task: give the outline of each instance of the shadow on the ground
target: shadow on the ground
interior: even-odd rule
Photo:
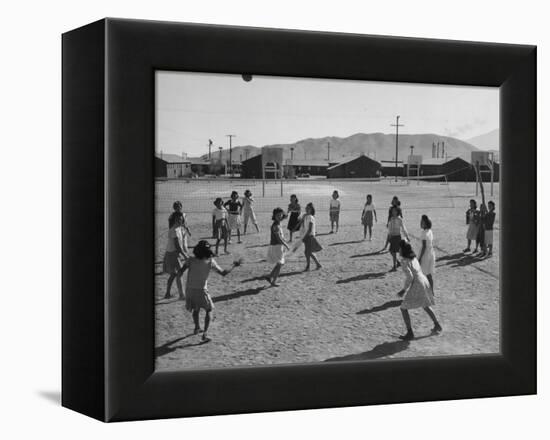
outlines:
[[[457,254],[448,255],[440,257],[435,260],[438,262],[445,262],[444,266],[445,265],[452,267],[461,267],[469,265],[474,263],[479,262],[484,260],[484,258],[477,255],[468,254],[460,253],[455,253]]]
[[[239,291],[234,292],[229,294],[213,297],[212,300],[214,303],[232,300],[235,299],[246,296],[258,295],[261,291],[265,290],[268,286],[262,286],[260,287],[247,289]]]
[[[351,244],[356,244],[361,243],[364,241],[362,240],[352,240],[354,241],[338,242],[337,242],[329,244],[329,246],[335,246]]]
[[[51,402],[57,405],[61,405],[61,392],[59,391],[39,391],[38,393],[42,398]]]
[[[155,305],[161,305],[170,304],[178,301],[184,301],[184,299],[182,299],[180,300],[178,296],[170,298],[164,298],[161,300],[155,303]]]
[[[326,359],[325,362],[340,361],[357,361],[378,359],[404,351],[409,347],[410,343],[409,341],[405,341],[399,340],[400,341],[385,342],[378,345],[366,352],[348,355]]]
[[[259,276],[242,280],[241,283],[251,282],[256,281],[261,281],[266,280],[266,279],[268,275],[267,274],[265,275]],[[303,273],[303,271],[294,271],[290,272],[284,272],[280,274],[278,278],[291,276],[298,275]]]
[[[352,255],[348,258],[356,258],[367,257],[377,255],[379,255],[386,252],[382,249],[380,250],[364,254],[360,254]]]
[[[390,300],[381,305],[377,306],[357,312],[358,315],[363,314],[368,314],[375,313],[400,306],[402,302],[402,300]]]
[[[246,246],[247,249],[257,248],[261,248],[270,246],[270,244],[257,244],[259,245],[254,245]]]
[[[336,281],[336,284],[341,284],[372,279],[377,278],[383,278],[386,274],[386,272],[374,272],[372,273],[368,273]]]
[[[155,348],[155,356],[158,357],[168,354],[176,350],[181,349],[189,348],[190,347],[202,345],[209,341],[201,341],[197,343],[193,343],[178,345],[173,345],[190,337],[195,335],[192,333],[185,336],[175,339]]]

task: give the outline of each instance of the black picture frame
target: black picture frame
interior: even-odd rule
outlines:
[[[419,39],[115,19],[104,19],[62,35],[63,99],[63,182],[62,405],[103,421],[112,421],[237,413],[530,394],[536,393],[536,46]],[[501,354],[220,369],[154,373],[154,175],[154,70],[230,73],[500,87],[501,182]]]

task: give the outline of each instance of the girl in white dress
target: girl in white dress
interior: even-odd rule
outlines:
[[[433,233],[431,229],[432,223],[427,215],[422,215],[420,225],[422,229],[420,236],[421,237],[422,245],[419,256],[419,260],[422,271],[427,278],[434,294],[434,284],[433,277],[435,270],[435,254],[433,246]]]
[[[410,317],[408,310],[416,308],[423,308],[432,320],[434,325],[431,333],[438,333],[443,330],[431,308],[434,304],[434,300],[431,288],[428,280],[422,272],[420,265],[410,244],[403,239],[400,243],[400,255],[402,259],[402,267],[405,274],[405,279],[404,288],[398,292],[398,296],[404,297],[400,307],[405,325],[407,329],[407,333],[399,338],[403,340],[410,340],[414,339]]]
[[[377,222],[377,216],[374,204],[372,200],[372,195],[368,194],[366,198],[366,203],[364,206],[361,217],[361,221],[363,225],[364,229],[364,240],[366,240],[367,230],[369,234],[369,241],[373,240],[372,239],[372,235],[373,219]]]
[[[284,235],[281,226],[281,221],[286,217],[282,208],[274,208],[272,217],[273,223],[271,227],[270,245],[268,249],[267,258],[267,262],[274,265],[274,266],[270,274],[266,279],[272,286],[276,287],[280,286],[276,282],[281,270],[281,269],[285,262],[284,252],[289,250],[289,247],[284,238]]]
[[[306,213],[303,217],[301,224],[302,241],[304,244],[305,249],[304,253],[306,258],[306,267],[304,271],[310,271],[310,258],[316,263],[317,270],[322,267],[318,259],[315,254],[323,249],[316,238],[316,230],[315,209],[313,203],[308,203],[306,206]]]

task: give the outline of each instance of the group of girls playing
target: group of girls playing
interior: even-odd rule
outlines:
[[[478,257],[491,257],[493,249],[493,229],[496,216],[495,211],[495,202],[489,201],[486,207],[483,202],[477,210],[477,202],[472,198],[469,209],[466,211],[467,239],[467,246],[463,251],[464,253],[471,252],[471,244],[474,240],[476,244],[472,255],[477,253],[479,248],[482,250]]]
[[[216,240],[216,252],[212,251],[209,242],[202,240],[193,248],[193,256],[189,255],[187,240],[191,235],[181,203],[175,202],[169,220],[168,241],[163,263],[164,272],[169,274],[165,298],[171,298],[170,290],[175,279],[180,298],[186,302],[186,309],[192,312],[195,334],[200,333],[199,314],[201,307],[205,312],[203,340],[208,340],[207,333],[213,308],[213,302],[207,290],[207,280],[212,268],[224,277],[241,263],[237,260],[229,270],[223,270],[212,257],[217,256],[220,241],[224,240],[225,253],[233,230],[237,232],[238,243],[241,242],[240,228],[244,225],[244,235],[249,221],[259,230],[253,207],[254,202],[251,191],[247,190],[241,202],[236,191],[232,191],[230,199],[225,202],[220,198],[216,198],[212,215],[213,236]],[[401,265],[405,275],[405,286],[397,295],[404,297],[400,308],[408,332],[399,338],[407,341],[414,338],[408,309],[423,308],[434,323],[432,332],[439,333],[442,329],[431,307],[434,303],[434,286],[435,254],[433,244],[432,222],[427,215],[422,215],[420,221],[422,246],[417,257],[411,246],[408,232],[403,221],[403,211],[398,197],[394,196],[388,212],[386,241],[383,250],[389,246],[393,264],[391,271],[395,271]],[[306,260],[305,271],[309,271],[311,259],[319,270],[321,266],[316,254],[323,249],[316,237],[315,207],[312,202],[307,204],[303,215],[297,196],[293,194],[286,212],[280,207],[273,209],[267,263],[275,265],[266,279],[272,286],[276,286],[287,252],[295,252],[303,243]],[[478,211],[475,200],[471,200],[466,216],[468,246],[463,252],[470,252],[471,241],[476,241],[475,252],[481,244],[482,254],[492,255],[492,234],[495,217],[495,204],[491,200],[486,209],[483,204]],[[368,194],[361,215],[361,222],[363,226],[363,240],[372,240],[373,223],[378,221],[372,195]],[[340,204],[338,191],[334,191],[330,205],[329,214],[331,233],[338,232]],[[286,240],[281,223],[288,216],[289,241]],[[187,269],[189,274],[184,295],[181,277]],[[298,232],[300,239],[291,247],[290,243]]]
[[[180,299],[185,301],[185,308],[192,313],[194,324],[194,335],[203,331],[202,340],[208,341],[207,331],[209,327],[211,313],[214,307],[213,302],[207,290],[207,281],[211,270],[213,269],[224,277],[236,267],[240,265],[240,261],[235,261],[230,269],[226,270],[222,269],[213,258],[214,254],[208,241],[200,240],[193,249],[193,256],[189,254],[187,239],[191,234],[186,222],[186,218],[182,210],[182,204],[178,201],[173,204],[174,211],[169,216],[169,227],[167,244],[163,262],[163,271],[169,274],[166,290],[165,298],[171,298],[171,287],[175,279]],[[200,309],[205,309],[204,328],[202,331],[199,322],[199,315]],[[181,279],[186,269],[188,273],[186,287],[184,295]]]
[[[225,202],[219,197],[215,199],[214,204],[215,208],[212,212],[212,236],[216,241],[215,250],[215,254],[218,255],[220,241],[224,241],[224,252],[228,254],[227,245],[231,242],[232,232],[235,231],[237,235],[238,243],[242,243],[241,238],[241,226],[243,226],[243,235],[247,235],[246,234],[249,221],[255,226],[257,233],[259,230],[253,206],[254,202],[251,191],[246,189],[243,199],[239,201],[239,195],[237,191],[232,191],[230,199]]]
[[[294,253],[302,243],[304,246],[304,253],[306,260],[305,272],[310,271],[310,261],[313,259],[318,270],[322,267],[316,255],[315,254],[323,249],[316,237],[316,229],[315,208],[313,203],[307,203],[304,215],[300,217],[301,209],[296,195],[291,195],[291,202],[288,207],[289,220],[287,226],[290,233],[290,238],[289,242],[291,242],[295,232],[300,231],[300,239],[298,243],[292,247]],[[284,210],[278,207],[273,210],[272,217],[273,222],[271,227],[270,242],[267,255],[267,262],[274,265],[273,269],[266,279],[273,287],[278,287],[277,280],[282,267],[285,263],[285,251],[292,251],[284,236],[281,223],[286,216]]]

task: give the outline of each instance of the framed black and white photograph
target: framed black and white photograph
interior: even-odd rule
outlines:
[[[500,353],[500,217],[499,90],[495,87],[436,85],[186,72],[156,71],[155,216],[156,276],[155,283],[156,370],[164,371],[226,367],[456,355],[493,354]]]
[[[63,405],[102,420],[112,421],[528,394],[536,393],[536,264],[535,260],[536,48],[528,46],[110,19],[105,19],[63,35],[63,198],[64,204]],[[78,210],[84,200],[91,209]]]

